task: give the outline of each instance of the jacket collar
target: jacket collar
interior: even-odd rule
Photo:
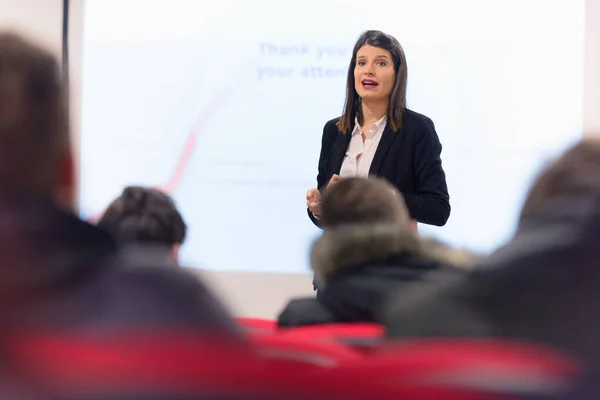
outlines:
[[[457,267],[468,267],[475,261],[475,257],[472,253],[452,248],[433,239],[425,239],[420,237],[414,232],[396,224],[360,224],[336,227],[324,230],[322,234],[313,244],[310,256],[311,266],[318,279],[325,281],[338,272],[367,263],[383,263],[402,254],[419,256]]]

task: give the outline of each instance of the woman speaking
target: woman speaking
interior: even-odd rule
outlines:
[[[326,123],[324,127],[318,169],[317,188],[309,189],[306,197],[309,217],[319,227],[321,193],[327,186],[347,177],[364,177],[375,175],[386,179],[402,193],[412,219],[422,223],[443,226],[449,217],[450,209],[448,190],[440,156],[442,148],[431,119],[406,108],[407,67],[404,52],[398,41],[392,36],[379,31],[367,31],[361,35],[354,47],[347,78],[346,102],[342,116]]]

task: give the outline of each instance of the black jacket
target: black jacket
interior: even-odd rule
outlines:
[[[370,174],[385,178],[403,194],[411,216],[415,220],[427,224],[443,226],[449,218],[450,210],[449,196],[441,158],[442,147],[432,121],[427,117],[407,109],[404,113],[403,125],[397,132],[393,131],[388,121],[370,167]],[[339,174],[351,137],[351,133],[341,134],[336,125],[338,118],[327,122],[324,127],[318,167],[317,188],[322,191],[334,174]],[[309,216],[318,227],[319,223],[309,211]]]
[[[324,230],[323,234],[313,245],[311,252],[311,266],[322,284],[319,288],[316,299],[297,299],[290,302],[280,315],[278,319],[280,326],[291,326],[322,323],[351,322],[382,323],[384,305],[391,294],[400,293],[433,271],[446,270],[455,270],[446,265],[456,263],[444,252],[437,251],[442,247],[421,239],[415,234],[395,225],[382,224],[376,225],[365,224]]]
[[[465,276],[441,279],[413,287],[411,291],[398,296],[390,308],[386,321],[388,337],[395,338],[434,336],[459,337],[491,337],[527,340],[565,350],[582,358],[597,370],[600,366],[600,342],[597,337],[600,332],[600,200],[592,198],[564,198],[548,202],[520,221],[518,230],[510,242],[479,263],[472,273]]]

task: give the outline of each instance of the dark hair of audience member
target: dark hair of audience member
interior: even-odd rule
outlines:
[[[573,197],[590,196],[597,196],[600,200],[600,139],[585,139],[572,146],[560,157],[543,170],[538,176],[531,187],[522,208],[521,217],[527,216],[548,201],[560,197],[569,196]]]
[[[67,91],[61,78],[61,70],[55,58],[51,53],[16,35],[9,33],[0,33],[0,185],[3,197],[7,198],[13,195],[33,196],[52,199],[63,205],[72,207],[74,198],[74,178],[68,119],[68,99]]]
[[[321,222],[324,229],[349,224],[378,223],[405,223],[409,226],[409,214],[401,194],[388,182],[380,178],[371,177],[367,178],[349,178],[341,180],[327,189],[323,196]]]
[[[98,222],[98,227],[110,233],[120,244],[137,243],[146,243],[166,246],[170,247],[183,244],[186,235],[187,227],[172,198],[160,190],[148,188],[131,186],[124,189],[121,195],[110,204]]]

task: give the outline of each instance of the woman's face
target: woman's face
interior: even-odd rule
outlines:
[[[358,51],[356,57],[356,62],[354,70],[355,85],[355,89],[359,96],[364,100],[388,100],[394,87],[396,78],[395,73],[395,69],[390,52],[382,48],[376,47],[369,45],[364,45]]]

